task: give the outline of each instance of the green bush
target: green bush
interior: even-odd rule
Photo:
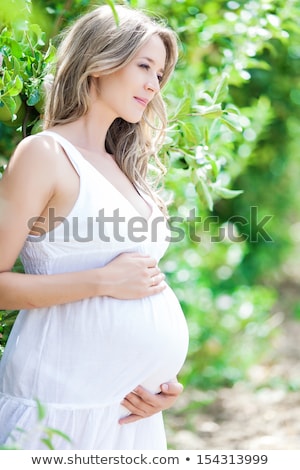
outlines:
[[[162,16],[178,33],[181,43],[180,57],[175,75],[164,91],[170,118],[170,127],[161,158],[169,169],[165,179],[165,191],[172,199],[170,214],[185,219],[180,228],[185,234],[182,240],[172,243],[163,263],[163,267],[185,310],[190,327],[191,341],[189,358],[182,375],[183,381],[204,387],[210,387],[233,383],[245,375],[249,366],[259,358],[276,328],[272,317],[278,284],[281,279],[281,267],[294,245],[288,228],[296,218],[299,196],[296,197],[299,136],[298,128],[300,95],[299,84],[299,10],[295,2],[256,0],[250,2],[214,0],[207,2],[158,0],[133,0],[130,4]],[[1,18],[0,52],[3,66],[0,84],[0,106],[6,113],[0,125],[0,165],[5,164],[17,142],[32,132],[41,115],[42,84],[55,55],[55,39],[60,30],[89,7],[89,2],[82,0],[72,2],[57,0],[33,1],[33,12],[30,0],[18,0],[19,9],[14,8],[17,16],[11,17],[9,7]],[[9,312],[0,312],[0,344],[4,347],[14,316]],[[272,216],[264,228],[269,238],[264,237],[257,224],[267,216]],[[14,7],[17,0],[10,0],[5,4]],[[250,219],[256,209],[257,220]]]

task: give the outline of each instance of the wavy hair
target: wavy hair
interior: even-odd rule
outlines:
[[[165,68],[161,83],[161,88],[166,84],[176,64],[178,56],[177,37],[175,33],[164,24],[161,20],[157,21],[140,11],[125,6],[115,5],[118,17],[117,23],[112,11],[108,4],[97,8],[79,18],[69,29],[65,31],[63,39],[58,48],[55,76],[47,96],[44,123],[44,129],[57,125],[74,121],[83,115],[88,111],[90,103],[90,87],[92,76],[96,73],[100,75],[108,75],[120,69],[130,62],[138,51],[149,39],[153,35],[158,35],[163,42],[166,50],[166,59]],[[136,123],[130,123],[118,117],[111,125],[106,136],[106,150],[114,156],[120,168],[134,185],[144,190],[163,205],[154,190],[153,181],[151,184],[148,177],[149,161],[153,160],[161,175],[164,171],[164,166],[158,157],[158,152],[163,142],[167,126],[167,115],[163,99],[159,91],[147,106],[140,122]]]

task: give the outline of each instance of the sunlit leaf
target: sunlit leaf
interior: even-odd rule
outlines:
[[[43,421],[43,420],[46,416],[46,410],[45,408],[37,398],[36,400],[37,409],[38,417],[38,421]]]
[[[186,117],[189,112],[190,112],[191,104],[191,99],[190,97],[186,97],[180,101],[178,107],[175,112],[174,117],[173,115],[172,119],[177,119],[181,117]]]
[[[51,450],[55,450],[55,448],[50,438],[48,437],[46,437],[41,439],[41,442],[44,443],[47,448]]]
[[[224,74],[222,78],[217,87],[213,97],[213,103],[222,103],[228,96],[228,75],[226,74]]]
[[[23,88],[23,82],[18,75],[17,75],[11,84],[8,89],[8,92],[10,96],[15,96],[19,95]]]
[[[235,114],[231,113],[226,113],[224,112],[221,118],[221,121],[231,130],[235,132],[242,132],[243,128],[241,124],[241,118]]]
[[[196,190],[200,198],[200,199],[205,201],[209,210],[212,211],[213,209],[213,201],[212,196],[207,184],[206,183],[202,178],[199,178],[198,182],[196,184]]]
[[[217,185],[216,185],[212,187],[212,188],[215,194],[225,199],[231,199],[236,197],[244,192],[243,190],[234,190],[223,187],[221,187]]]
[[[63,432],[57,429],[50,428],[49,431],[50,431],[52,435],[53,434],[57,435],[61,437],[65,440],[69,442],[71,442],[71,440],[69,436]]]
[[[215,105],[205,106],[195,106],[195,111],[201,116],[206,117],[204,118],[214,119],[221,116],[223,111],[222,112],[221,104],[213,104]]]
[[[118,14],[116,10],[114,1],[112,0],[106,0],[106,3],[111,7],[115,21],[118,26],[119,24],[119,19]]]

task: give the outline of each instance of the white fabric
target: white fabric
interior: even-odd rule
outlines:
[[[166,449],[166,443],[162,414],[158,413],[152,417],[122,426],[118,424],[118,419],[129,412],[119,404],[124,396],[140,384],[152,392],[157,392],[161,384],[173,378],[182,367],[188,349],[188,335],[186,322],[178,301],[171,289],[167,287],[162,293],[139,300],[119,300],[108,297],[97,297],[58,306],[21,311],[18,316],[5,349],[0,365],[0,443],[11,443],[14,437],[23,449],[45,449],[41,439],[44,434],[37,422],[36,398],[46,407],[47,414],[43,426],[54,428],[66,433],[72,441],[72,445],[57,435],[53,440],[56,449]],[[128,235],[128,220],[139,216],[129,201],[65,139],[55,133],[47,131],[41,134],[52,136],[61,144],[80,177],[80,190],[76,203],[67,218],[52,231],[39,237],[29,236],[20,254],[26,273],[49,274],[69,272],[101,267],[123,252],[138,252],[152,255],[159,261],[167,248],[167,227],[158,208],[147,195],[142,195],[152,208],[145,240],[141,242],[132,241]],[[106,217],[113,216],[115,210],[119,209],[119,217],[125,217],[125,222],[119,224],[117,234],[112,222],[106,221],[104,225],[105,235],[111,239],[105,242],[103,235],[99,236],[99,224],[96,220],[102,208]],[[79,241],[87,237],[89,229],[92,237],[85,241]],[[22,428],[26,433],[19,433],[15,428]],[[146,234],[134,232],[137,238]]]

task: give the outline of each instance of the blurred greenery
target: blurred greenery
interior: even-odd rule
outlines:
[[[30,431],[20,428],[16,428],[12,436],[12,444],[9,445],[7,444],[0,445],[0,450],[22,450],[26,441],[30,439],[34,432],[39,432],[43,431],[43,436],[42,434],[41,441],[47,450],[56,450],[53,441],[57,435],[62,439],[70,443],[72,442],[68,435],[57,429],[49,427],[45,425],[45,421],[47,416],[47,410],[43,404],[37,399],[35,399],[37,416],[36,422],[34,427]]]
[[[168,168],[164,183],[166,196],[171,198],[170,211],[174,240],[161,265],[179,298],[187,317],[191,338],[189,356],[180,378],[184,383],[206,388],[230,385],[245,377],[248,370],[270,346],[271,337],[278,331],[280,320],[276,313],[279,288],[284,276],[284,265],[296,245],[295,228],[299,220],[298,169],[299,165],[300,43],[300,6],[296,0],[214,0],[206,1],[184,0],[131,0],[128,4],[163,18],[177,33],[180,40],[180,57],[174,76],[164,91],[170,120],[170,128],[161,156]],[[0,53],[2,58],[2,72],[0,76],[0,164],[5,165],[17,142],[34,131],[34,126],[42,117],[42,89],[48,69],[54,59],[57,34],[92,3],[85,0],[9,0],[1,13]],[[0,316],[0,342],[4,348],[15,313],[1,311]],[[186,236],[176,241],[179,224]],[[299,318],[299,300],[294,307],[295,317]],[[16,100],[17,95],[22,99],[20,107]],[[176,215],[185,221],[176,223]],[[1,115],[3,108],[6,112],[4,121]]]

